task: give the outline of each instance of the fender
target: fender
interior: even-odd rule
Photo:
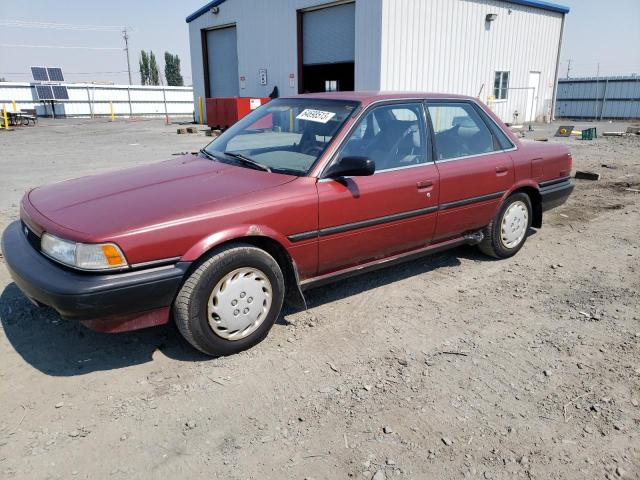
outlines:
[[[537,199],[532,199],[532,226],[536,228],[541,228],[542,224],[542,205],[539,184],[530,179],[524,179],[515,183],[503,196],[501,200],[501,203],[516,190],[529,189],[535,191],[538,197]]]
[[[202,239],[194,245],[183,255],[181,259],[186,262],[191,262],[196,260],[208,251],[221,244],[234,240],[242,240],[242,238],[251,236],[266,237],[276,241],[286,249],[291,244],[286,236],[276,231],[269,227],[262,225],[251,224],[251,225],[244,224],[238,225],[228,229],[218,231]]]
[[[181,260],[191,262],[196,260],[213,248],[224,243],[235,240],[241,240],[248,237],[262,237],[276,242],[283,248],[286,253],[288,258],[280,260],[285,261],[289,264],[283,267],[283,272],[285,275],[286,290],[285,301],[292,307],[307,310],[306,300],[302,291],[300,279],[296,263],[288,248],[290,243],[286,236],[266,226],[252,224],[254,225],[242,225],[229,229],[219,231],[201,240],[190,248],[183,256]]]
[[[515,191],[524,188],[531,188],[535,190],[539,193],[539,185],[531,179],[524,179],[519,181],[518,181],[503,195],[502,200],[503,201],[508,197]]]

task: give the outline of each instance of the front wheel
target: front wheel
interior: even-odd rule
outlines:
[[[532,222],[532,208],[529,196],[524,193],[515,193],[507,198],[498,211],[494,219],[485,230],[485,236],[483,240],[479,245],[480,250],[487,255],[497,258],[508,258],[516,254],[523,246],[526,240],[528,231]]]
[[[175,322],[180,332],[191,345],[206,354],[214,356],[230,355],[252,347],[264,339],[279,315],[283,302],[285,289],[282,271],[275,259],[265,251],[247,244],[236,244],[223,249],[210,256],[186,280],[176,298],[173,309]]]

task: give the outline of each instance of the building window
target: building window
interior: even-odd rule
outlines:
[[[506,71],[495,71],[494,92],[494,96],[496,100],[506,100],[508,97],[509,80],[509,76],[510,72]]]

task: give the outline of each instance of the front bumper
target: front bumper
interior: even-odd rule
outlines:
[[[78,320],[89,320],[131,315],[168,307],[172,304],[190,264],[185,262],[179,262],[173,265],[129,272],[104,274],[77,272],[55,263],[44,256],[30,244],[20,222],[16,221],[8,226],[2,236],[2,249],[8,269],[13,280],[26,296],[37,303],[52,307],[65,319]]]
[[[546,182],[540,184],[540,191],[542,202],[542,210],[545,211],[555,208],[565,203],[568,198],[575,188],[569,177],[560,179]]]

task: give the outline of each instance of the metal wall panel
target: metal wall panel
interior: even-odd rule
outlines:
[[[558,101],[555,116],[564,118],[587,119],[640,119],[640,76],[630,76],[628,77],[595,77],[568,79],[560,79],[558,89]]]
[[[110,115],[110,101],[113,105],[115,114],[119,116],[164,116],[166,99],[166,111],[171,116],[184,116],[191,117],[193,113],[193,89],[188,87],[136,86],[116,85],[66,84],[69,94],[69,101],[56,101],[55,107],[57,115],[76,116]],[[33,85],[25,82],[8,82],[0,84],[0,108],[12,109],[12,101],[16,101],[17,109],[30,109],[35,108],[39,116],[46,116],[50,115],[51,106],[38,101]]]
[[[496,0],[383,0],[381,78],[381,89],[440,92],[478,96],[486,103],[493,96],[494,71],[510,71],[510,88],[520,89],[528,87],[530,71],[542,72],[535,117],[540,121],[544,115],[550,119],[563,14]],[[491,106],[502,119],[512,122],[515,110],[523,114],[527,109],[527,91],[510,90],[508,100],[492,102]],[[498,14],[494,22],[484,21],[488,13]]]
[[[351,3],[312,11],[304,13],[303,18],[303,64],[311,65],[346,62],[353,62],[355,58],[355,4]]]

